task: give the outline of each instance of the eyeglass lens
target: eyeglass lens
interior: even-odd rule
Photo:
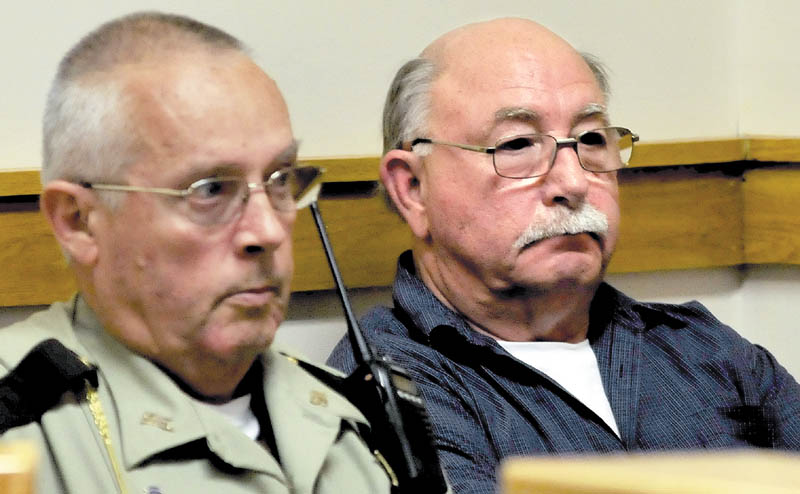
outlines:
[[[188,212],[192,220],[200,224],[208,225],[225,223],[230,221],[241,212],[252,190],[263,187],[273,209],[281,213],[293,212],[296,208],[298,199],[319,174],[318,169],[311,167],[299,167],[277,171],[261,184],[250,184],[241,178],[233,177],[225,177],[204,179],[191,185],[186,200]]]
[[[494,165],[499,175],[511,178],[523,178],[539,176],[547,173],[555,158],[557,147],[557,140],[552,136],[540,134],[531,134],[508,137],[501,139],[495,144]],[[582,167],[587,170],[597,172],[610,172],[626,166],[631,156],[633,148],[633,134],[627,129],[620,127],[607,127],[584,132],[576,138],[575,148]]]

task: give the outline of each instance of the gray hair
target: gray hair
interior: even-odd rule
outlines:
[[[397,72],[388,91],[383,112],[383,154],[398,147],[399,143],[412,139],[426,133],[430,106],[430,91],[436,72],[436,67],[433,61],[425,58],[415,58],[405,63]]]
[[[183,16],[153,12],[143,12],[125,16],[102,25],[79,41],[62,59],[48,96],[43,121],[43,158],[41,178],[43,184],[56,179],[63,179],[73,181],[119,179],[130,163],[137,159],[137,134],[132,121],[132,109],[128,103],[120,79],[115,72],[120,66],[156,60],[189,49],[205,49],[211,51],[246,51],[241,42],[232,36],[216,28]]]
[[[607,67],[595,56],[586,52],[580,52],[581,56],[592,72],[598,85],[602,92],[606,101],[607,102],[611,95],[610,85],[609,80]]]
[[[386,97],[383,114],[383,150],[384,154],[393,149],[397,148],[399,143],[419,137],[427,134],[427,126],[430,109],[430,89],[438,70],[433,61],[425,58],[415,58],[405,63],[397,72]],[[580,54],[591,70],[606,100],[610,97],[610,90],[607,71],[603,64],[593,55],[586,53]]]

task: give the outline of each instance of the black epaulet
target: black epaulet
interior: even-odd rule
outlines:
[[[345,387],[345,378],[313,364],[304,361],[285,353],[279,352],[285,357],[293,362],[327,386],[329,387],[338,393],[344,395]]]
[[[0,435],[8,430],[39,420],[44,413],[58,403],[66,392],[81,393],[85,388],[87,381],[93,386],[97,388],[97,375],[96,368],[83,362],[80,357],[55,339],[48,339],[36,345],[13,370],[0,380]]]

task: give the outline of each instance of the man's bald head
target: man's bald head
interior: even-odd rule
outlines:
[[[494,70],[498,67],[509,68],[514,66],[514,60],[509,58],[521,52],[529,56],[543,58],[541,65],[556,70],[570,59],[579,64],[584,64],[592,73],[603,93],[608,97],[609,89],[605,68],[593,56],[578,52],[564,40],[540,24],[526,19],[514,18],[503,18],[459,27],[441,36],[424,49],[420,56],[404,64],[397,73],[387,95],[383,117],[384,153],[397,147],[398,143],[426,134],[430,115],[430,90],[435,79],[445,75],[467,80],[477,78],[482,72]]]

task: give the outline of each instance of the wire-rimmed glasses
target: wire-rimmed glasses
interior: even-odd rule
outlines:
[[[500,138],[493,147],[460,144],[427,138],[418,138],[400,143],[399,148],[409,151],[415,146],[421,144],[431,144],[451,146],[470,151],[479,152],[492,155],[494,168],[497,174],[503,177],[516,179],[531,178],[547,174],[554,163],[557,151],[563,147],[570,147],[575,150],[581,167],[588,171],[599,173],[611,172],[627,167],[633,152],[634,144],[640,138],[630,130],[623,127],[610,126],[585,131],[574,137],[561,139],[547,134],[522,134]]]
[[[243,177],[225,176],[204,178],[193,183],[185,189],[180,189],[86,182],[80,182],[81,186],[90,189],[110,191],[154,193],[171,196],[182,199],[184,213],[194,222],[201,225],[216,225],[228,223],[239,217],[253,190],[264,189],[273,209],[279,213],[292,212],[308,205],[307,197],[318,189],[317,184],[323,172],[322,168],[311,166],[291,166],[274,171],[264,182],[249,183]]]

